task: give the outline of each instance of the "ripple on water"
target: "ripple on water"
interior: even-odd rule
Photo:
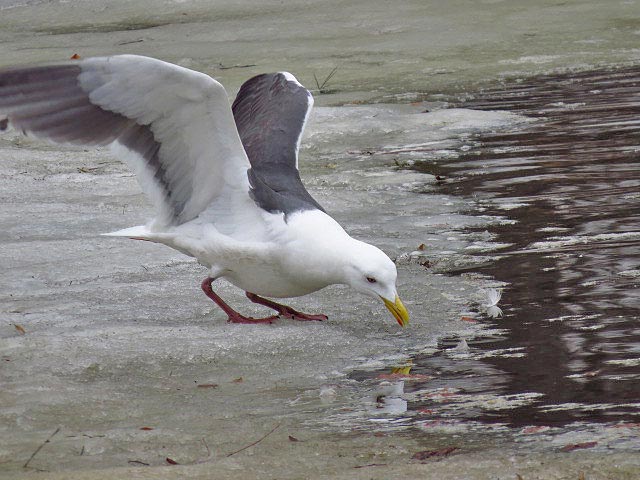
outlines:
[[[437,160],[443,193],[477,199],[469,214],[503,216],[510,221],[481,226],[492,237],[486,242],[499,244],[489,261],[470,263],[470,270],[507,283],[500,305],[505,317],[492,319],[481,313],[467,317],[469,322],[503,330],[503,335],[442,339],[437,351],[413,358],[411,374],[429,376],[429,380],[405,381],[405,396],[414,424],[422,428],[464,429],[474,425],[507,425],[520,435],[551,434],[562,440],[568,431],[597,431],[603,440],[637,428],[640,411],[640,327],[640,220],[638,204],[640,181],[640,99],[640,68],[624,69],[546,76],[489,91],[460,106],[482,110],[505,110],[537,120],[513,126],[507,131],[479,134],[470,140],[471,147]],[[432,159],[411,164],[418,171],[432,172]],[[355,372],[352,378],[367,382],[378,373]],[[476,232],[471,221],[461,228],[467,234]],[[638,440],[631,433],[622,444]],[[462,340],[468,348],[458,348]]]

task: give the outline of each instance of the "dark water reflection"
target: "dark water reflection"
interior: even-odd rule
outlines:
[[[446,193],[476,198],[486,214],[500,215],[518,221],[514,224],[490,226],[496,242],[511,244],[494,264],[472,269],[508,283],[500,304],[506,316],[485,322],[507,331],[505,337],[468,340],[472,355],[467,361],[449,356],[459,339],[444,339],[439,353],[416,358],[412,372],[436,377],[428,382],[407,382],[406,391],[418,393],[408,410],[431,413],[435,408],[442,416],[519,425],[561,425],[577,421],[600,422],[640,422],[640,68],[543,77],[488,91],[459,106],[485,110],[506,110],[539,119],[529,126],[470,139],[471,148],[456,159],[437,160],[437,171],[448,179],[441,187]],[[528,392],[542,395],[515,408],[495,408],[481,401],[483,393],[509,398]],[[479,400],[465,408],[446,409],[447,400],[423,394],[439,387],[455,394],[449,404],[464,406],[460,399],[474,397]],[[488,352],[511,348],[525,355],[481,355]],[[433,173],[434,162],[426,161],[415,168]]]

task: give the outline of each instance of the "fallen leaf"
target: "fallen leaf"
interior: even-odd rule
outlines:
[[[614,426],[614,428],[640,428],[640,423],[619,423]]]
[[[463,321],[471,323],[478,323],[478,321],[472,317],[468,316],[462,316],[461,319]]]
[[[598,443],[597,441],[594,441],[590,442],[586,442],[574,444],[570,444],[566,445],[559,450],[562,452],[570,452],[578,449],[582,449],[591,448],[597,445]]]
[[[217,388],[218,386],[218,384],[201,384],[197,385],[197,388]]]
[[[439,389],[435,391],[422,394],[422,397],[427,398],[432,398],[437,399],[454,397],[458,394],[450,391],[448,387],[444,387],[446,388]]]
[[[413,374],[391,373],[386,373],[382,374],[378,374],[376,377],[377,379],[390,380],[400,380],[398,379],[407,380],[423,380],[425,381],[430,380],[434,377],[428,375],[422,374]]]
[[[523,434],[532,434],[548,430],[551,428],[547,426],[528,426],[530,427],[526,427],[520,432]]]
[[[20,325],[18,324],[14,324],[15,329],[17,330],[20,335],[25,335],[26,333],[25,329]]]
[[[174,460],[168,457],[165,459],[168,464],[173,465],[179,465],[177,464],[179,463]]]
[[[434,410],[426,408],[423,408],[418,410],[419,413],[430,414],[434,414]]]
[[[140,427],[140,430],[146,431],[150,431],[154,429],[153,427],[148,427],[144,426],[146,427]]]
[[[450,447],[446,447],[436,450],[427,450],[418,452],[413,455],[411,459],[419,460],[421,461],[436,457],[446,457],[460,448],[451,446]]]
[[[405,366],[392,368],[391,373],[396,374],[404,374],[406,375],[410,374],[411,370],[413,367],[413,365],[407,365]]]
[[[297,438],[290,435],[288,437],[289,441],[294,442],[299,442],[299,438],[298,440]]]
[[[70,57],[70,59],[75,60],[77,60],[81,58],[79,54],[75,53]]]

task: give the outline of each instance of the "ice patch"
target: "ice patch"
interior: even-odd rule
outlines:
[[[436,110],[425,113],[418,108],[406,105],[388,105],[381,104],[367,106],[315,107],[304,137],[323,149],[343,152],[348,149],[351,154],[359,151],[361,155],[404,154],[410,155],[423,154],[442,155],[444,151],[456,156],[463,145],[462,134],[508,127],[533,120],[526,117],[505,111],[486,111],[458,108]],[[303,148],[309,148],[309,142],[302,141]],[[370,143],[372,138],[376,139],[374,144]],[[341,150],[340,145],[349,146]]]
[[[632,269],[630,270],[626,270],[618,272],[618,275],[625,277],[633,278],[637,278],[640,277],[640,269]]]
[[[515,65],[531,63],[534,64],[542,64],[551,63],[559,59],[564,58],[560,55],[531,55],[529,56],[523,56],[516,59],[507,59],[498,61],[501,64],[515,64]]]
[[[527,203],[498,203],[496,204],[497,208],[504,210],[512,210],[529,206],[529,204]]]
[[[507,248],[513,245],[508,243],[488,242],[477,242],[464,248],[466,252],[490,252]]]
[[[545,249],[560,248],[568,246],[577,245],[588,244],[600,242],[615,242],[635,240],[640,239],[640,232],[624,232],[620,233],[613,233],[589,235],[580,235],[565,237],[556,237],[547,241],[535,242],[528,247],[531,249]]]
[[[617,365],[626,367],[639,366],[640,366],[640,358],[628,358],[630,359],[608,360],[604,362],[611,365]]]
[[[543,233],[553,233],[564,232],[570,230],[569,228],[563,227],[543,227],[536,230],[537,231]]]

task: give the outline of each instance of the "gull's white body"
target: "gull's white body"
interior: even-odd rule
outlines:
[[[318,211],[308,211],[291,215],[285,223],[284,215],[261,212],[261,223],[247,224],[245,231],[242,224],[234,223],[235,229],[229,229],[224,223],[194,220],[180,226],[159,229],[146,226],[134,227],[105,235],[144,239],[164,244],[195,258],[203,265],[210,268],[212,277],[225,279],[241,289],[263,296],[280,298],[306,295],[332,284],[342,283],[344,265],[342,261],[345,251],[359,247],[362,243],[350,237],[338,223],[325,213]]]

